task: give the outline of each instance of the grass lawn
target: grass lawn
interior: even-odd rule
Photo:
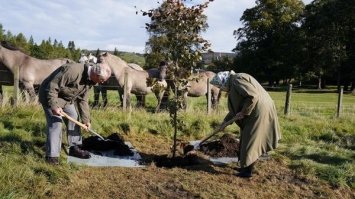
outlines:
[[[219,166],[210,164],[201,158],[203,164],[180,168],[161,168],[152,163],[143,168],[121,168],[117,167],[103,168],[79,166],[66,163],[66,154],[62,152],[60,166],[47,165],[44,160],[45,128],[45,116],[39,104],[22,104],[15,108],[9,105],[10,99],[5,97],[4,104],[0,109],[0,198],[355,198],[355,178],[355,95],[343,94],[343,111],[340,118],[336,118],[337,93],[293,93],[291,99],[291,114],[287,116],[283,115],[285,92],[269,92],[277,106],[283,136],[279,148],[270,154],[272,158],[257,162],[255,175],[250,179],[241,179],[234,176],[236,164]],[[109,91],[109,104],[106,109],[92,109],[92,128],[104,136],[117,131],[138,150],[145,159],[161,155],[170,154],[173,130],[168,112],[156,113],[152,112],[156,103],[152,95],[148,96],[146,109],[133,109],[131,113],[123,112],[118,106],[118,96],[116,91]],[[184,121],[178,136],[183,141],[199,139],[208,134],[220,123],[227,112],[226,97],[223,96],[220,107],[210,115],[206,114],[205,98],[189,98],[189,106],[187,112],[180,112],[178,116]],[[225,132],[239,134],[239,130],[235,124],[226,128]],[[85,137],[91,135],[83,131]]]

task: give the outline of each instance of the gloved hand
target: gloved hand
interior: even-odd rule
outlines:
[[[239,120],[244,119],[244,113],[240,112],[238,112],[235,117],[236,117],[236,120]]]

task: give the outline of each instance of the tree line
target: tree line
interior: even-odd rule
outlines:
[[[301,0],[256,0],[256,6],[245,10],[240,20],[243,26],[232,33],[237,38],[236,46],[233,50],[236,54],[234,60],[223,58],[213,61],[207,68],[215,71],[232,70],[251,74],[261,81],[266,81],[270,86],[295,82],[299,85],[307,84],[316,84],[318,88],[325,88],[328,84],[344,86],[344,90],[355,90],[355,0],[316,0],[305,6]],[[199,35],[208,29],[207,18],[203,13],[208,4],[200,4],[201,8],[195,7],[190,8],[193,12],[180,15],[185,8],[182,0],[164,0],[160,7],[142,13],[151,18],[151,22],[146,27],[150,37],[146,44],[145,64],[149,66],[158,66],[160,61],[171,59],[179,60],[180,68],[186,66],[187,71],[193,66],[202,67],[201,52],[208,50],[210,44]],[[74,41],[70,41],[66,47],[56,40],[42,40],[41,44],[34,43],[32,36],[27,40],[23,34],[14,35],[9,31],[5,32],[0,23],[0,40],[7,40],[23,50],[27,54],[37,58],[46,59],[64,57],[75,60],[79,59],[81,50],[75,47]],[[170,8],[169,4],[179,4],[179,6]],[[116,48],[114,55],[120,54]]]
[[[53,42],[50,36],[47,40],[43,40],[40,44],[35,43],[32,35],[28,40],[23,33],[14,34],[9,30],[6,31],[0,22],[0,41],[7,41],[14,45],[26,54],[33,57],[40,59],[68,58],[75,61],[79,60],[81,53],[81,49],[76,47],[74,41],[69,41],[66,47],[63,45],[62,41],[57,41],[55,38]]]
[[[257,0],[255,7],[245,10],[241,18],[243,26],[234,32],[238,42],[234,50],[237,54],[233,63],[233,67],[238,71],[244,71],[255,75],[260,79],[267,81],[271,85],[279,84],[281,80],[286,83],[296,80],[300,84],[305,81],[316,80],[317,88],[323,88],[328,84],[344,86],[344,90],[355,90],[355,1],[351,0],[316,0],[305,6],[302,1],[298,0],[282,1],[284,0]]]
[[[234,60],[224,57],[212,60],[212,64],[207,65],[207,69],[215,71],[228,70],[234,70],[238,72],[245,72],[251,74],[261,81],[266,81],[271,86],[297,81],[298,85],[305,83],[316,84],[318,88],[324,88],[328,84],[344,86],[344,90],[355,89],[354,49],[355,45],[355,0],[316,0],[306,6],[301,0],[256,0],[256,5],[252,8],[245,10],[241,18],[242,27],[234,31],[233,35],[237,38],[236,46],[233,50],[236,54]],[[146,45],[146,62],[156,66],[162,60],[173,56],[178,52],[178,60],[191,60],[185,68],[196,67],[205,67],[202,62],[198,62],[201,49],[206,50],[209,45],[199,34],[208,29],[207,18],[200,10],[195,10],[192,15],[176,16],[170,13],[178,13],[185,9],[184,0],[164,0],[160,7],[142,14],[152,19],[147,28],[150,37]],[[166,15],[175,19],[167,22],[161,18]],[[171,50],[175,40],[178,44],[176,49]],[[169,4],[180,4],[170,9]],[[200,4],[206,9],[208,4]],[[181,27],[186,24],[188,28]],[[213,0],[205,1],[213,3]],[[190,37],[197,33],[195,37]],[[195,22],[203,22],[198,24]],[[191,9],[194,10],[194,5]]]

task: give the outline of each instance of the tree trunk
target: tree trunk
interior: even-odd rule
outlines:
[[[317,89],[321,89],[322,87],[321,88],[322,84],[322,79],[320,75],[318,78],[318,85]]]

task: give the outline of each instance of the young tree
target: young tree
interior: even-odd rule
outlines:
[[[208,50],[211,44],[200,35],[208,27],[206,14],[205,16],[203,12],[213,0],[205,1],[204,3],[191,6],[190,7],[185,4],[187,0],[164,0],[158,8],[146,11],[142,11],[142,15],[150,18],[150,23],[146,23],[146,29],[151,36],[146,44],[147,54],[151,56],[146,57],[156,59],[152,62],[146,61],[148,63],[156,65],[161,61],[165,61],[169,62],[169,79],[171,79],[173,87],[175,90],[175,99],[171,102],[171,106],[169,107],[171,119],[175,129],[174,133],[173,156],[175,158],[176,146],[176,139],[178,127],[181,122],[177,120],[177,112],[183,101],[183,96],[179,95],[179,93],[183,93],[183,90],[186,89],[187,79],[190,75],[190,68],[202,59],[201,53]]]

